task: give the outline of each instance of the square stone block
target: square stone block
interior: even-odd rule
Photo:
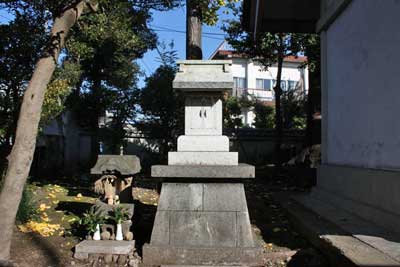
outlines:
[[[247,206],[246,201],[243,184],[237,183],[238,184],[218,183],[205,183],[204,186],[203,201],[204,205],[203,210],[206,211],[224,211],[243,212],[247,212]]]
[[[238,152],[168,152],[168,165],[229,165],[238,166]]]
[[[178,152],[190,152],[201,151],[218,152],[216,151],[223,152],[229,152],[229,138],[226,136],[222,136],[218,135],[210,136],[199,135],[193,136],[188,135],[178,136],[177,144],[177,148]]]
[[[175,210],[195,211],[203,209],[203,184],[199,184],[173,183],[164,183],[162,187],[161,192],[159,203],[158,210]]]
[[[185,246],[216,247],[236,247],[236,213],[232,212],[170,212],[170,223],[173,227],[170,228],[170,245]]]

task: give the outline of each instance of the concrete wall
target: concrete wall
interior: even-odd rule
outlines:
[[[398,50],[400,46],[400,32],[398,28],[400,24],[400,1],[393,0],[377,1],[353,0],[329,27],[325,33],[325,41],[326,64],[324,87],[325,110],[323,116],[325,123],[325,163],[332,164],[382,169],[400,169],[400,124],[398,119],[400,114],[399,61]]]

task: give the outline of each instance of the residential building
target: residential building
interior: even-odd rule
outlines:
[[[246,97],[250,100],[258,101],[270,106],[274,106],[274,93],[273,88],[276,84],[277,68],[276,64],[267,68],[263,67],[260,63],[232,50],[224,41],[215,51],[210,57],[210,59],[232,59],[232,72],[234,80],[234,87],[231,95],[238,97]],[[285,58],[283,65],[281,86],[284,91],[289,90],[298,90],[305,94],[308,92],[308,69],[306,65],[306,57],[302,56],[290,56]],[[252,107],[242,109],[242,113],[241,117],[243,125],[251,127],[253,126],[255,115]]]

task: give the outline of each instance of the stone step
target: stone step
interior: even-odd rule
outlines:
[[[338,219],[348,218],[351,220],[353,215],[349,214],[344,217],[343,211],[320,200],[304,195],[275,194],[274,199],[278,200],[283,207],[288,212],[289,217],[300,233],[306,237],[310,242],[328,256],[332,266],[400,266],[400,262],[394,259],[389,254],[382,251],[385,247],[376,248],[353,235],[351,232],[343,228],[334,222]],[[365,221],[360,221],[360,225],[358,235],[365,229]],[[357,224],[356,220],[349,222],[342,221],[347,224]],[[353,225],[352,228],[357,229],[357,225]]]
[[[90,254],[109,254],[128,255],[135,250],[135,241],[127,241],[105,240],[100,240],[96,241],[92,240],[84,240],[75,246],[75,252],[74,257],[78,259],[87,259]]]
[[[229,165],[238,166],[238,152],[207,152],[201,151],[203,152],[168,152],[168,165]]]

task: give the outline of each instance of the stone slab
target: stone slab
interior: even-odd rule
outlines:
[[[168,210],[176,210],[180,211],[184,210],[189,211],[198,211],[203,210],[203,184],[176,183],[163,183],[160,196],[159,203],[157,210],[159,211]]]
[[[192,165],[172,165],[174,166],[166,165],[153,165],[151,169],[151,177],[168,178],[191,178],[189,179],[205,178],[255,178],[255,167],[251,165],[245,164],[240,164],[236,166],[216,166],[204,165],[200,166]]]
[[[75,258],[81,258],[87,254],[112,254],[127,255],[134,251],[135,247],[135,241],[127,241],[105,240],[101,240],[97,241],[91,240],[84,240],[75,246]]]
[[[98,157],[95,166],[91,170],[91,174],[99,175],[107,173],[112,173],[118,171],[122,175],[133,175],[140,172],[141,169],[140,160],[137,156],[133,155],[98,155]]]
[[[307,208],[312,210],[324,218],[334,223],[341,228],[352,234],[352,236],[379,250],[400,262],[400,235],[397,233],[383,228],[375,224],[365,220],[358,216],[342,209],[334,204],[329,202],[329,196],[324,196],[322,191],[318,191],[306,196],[293,196],[293,199]]]
[[[252,231],[251,226],[248,222],[250,222],[249,213],[247,212],[237,212],[236,215],[237,228],[236,230],[237,238],[237,242],[236,246],[239,247],[253,247],[255,246],[255,242],[254,240]]]
[[[238,165],[238,152],[206,152],[168,152],[168,165],[228,165],[233,166]]]
[[[203,194],[203,211],[222,211],[243,212],[247,212],[247,206],[244,188],[243,184],[239,183],[206,183],[202,185],[204,189]]]
[[[196,247],[192,248],[188,247],[156,246],[147,244],[143,248],[143,263],[146,265],[154,265],[158,266],[165,265],[196,265],[229,266],[263,266],[263,249],[258,247],[240,248],[206,248]]]
[[[229,138],[226,136],[220,136],[216,135],[212,136],[196,135],[184,135],[178,137],[177,144],[177,152],[200,151],[210,151],[229,152]]]
[[[168,211],[161,211],[157,210],[156,217],[155,216],[154,226],[152,230],[151,239],[151,244],[153,244],[157,246],[162,245],[169,245],[170,241],[170,230],[169,232],[170,226],[170,212]]]
[[[179,211],[170,212],[170,245],[175,246],[188,247],[236,247],[236,213],[232,212],[201,212]]]
[[[185,135],[189,135],[198,136],[200,135],[215,136],[217,135],[222,136],[223,121],[223,112],[222,114],[223,106],[222,101],[220,95],[199,93],[191,93],[186,95],[185,100]]]
[[[232,60],[183,60],[177,62],[179,69],[173,82],[174,89],[178,89],[184,91],[215,91],[232,90],[233,86],[233,78],[231,70]]]
[[[400,266],[400,262],[395,260],[392,256],[382,251],[384,248],[375,248],[369,244],[353,236],[348,232],[330,220],[328,220],[314,211],[315,205],[321,208],[326,207],[324,203],[321,207],[321,203],[314,202],[312,210],[304,206],[298,201],[298,197],[292,198],[286,194],[274,195],[274,199],[278,200],[283,208],[288,212],[289,217],[299,232],[303,235],[315,246],[328,257],[332,266]],[[342,212],[338,213],[339,218],[342,218]],[[362,225],[360,231],[364,228]]]

